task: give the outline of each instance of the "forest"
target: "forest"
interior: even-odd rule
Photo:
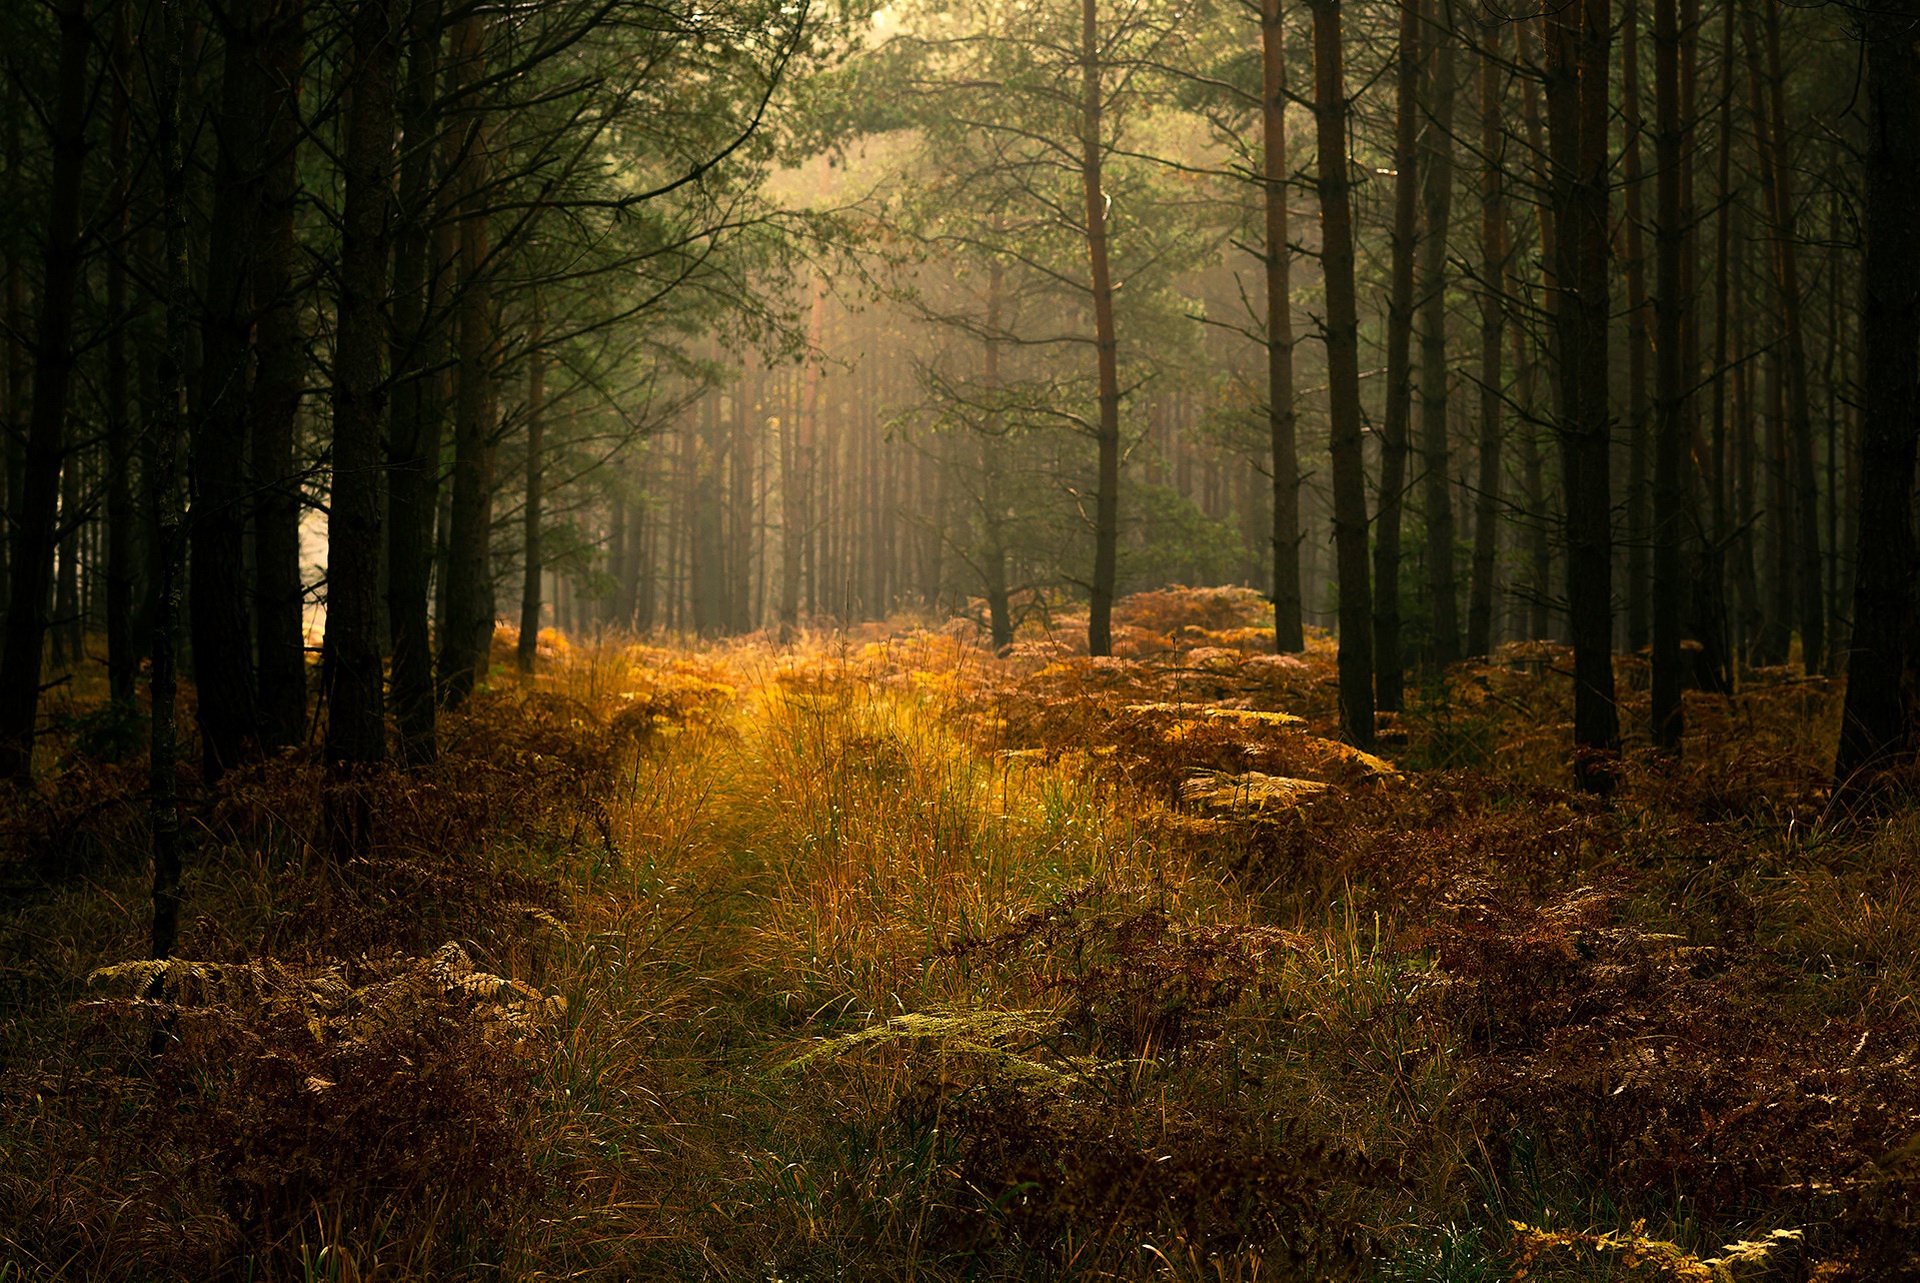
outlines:
[[[0,9],[0,1280],[704,1280],[1920,1281],[1920,548],[1920,0],[1553,0],[516,0],[12,0]]]

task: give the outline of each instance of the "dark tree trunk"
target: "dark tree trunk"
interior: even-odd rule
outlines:
[[[1082,77],[1082,128],[1081,175],[1085,205],[1085,226],[1089,263],[1089,284],[1095,328],[1098,387],[1098,461],[1095,524],[1095,552],[1088,634],[1090,655],[1102,656],[1111,654],[1111,612],[1117,585],[1118,510],[1120,442],[1117,344],[1102,167],[1102,82],[1095,0],[1082,0],[1081,49]]]
[[[1423,17],[1421,0],[1399,0],[1399,40],[1396,58],[1397,70],[1394,211],[1387,323],[1387,386],[1381,436],[1381,465],[1374,564],[1371,654],[1375,672],[1374,687],[1380,709],[1390,712],[1400,709],[1404,682],[1399,580],[1412,395],[1411,341],[1414,315],[1414,276],[1418,207],[1419,88]]]
[[[260,751],[260,738],[246,582],[245,539],[249,499],[246,463],[249,383],[254,316],[254,263],[261,212],[263,127],[272,93],[263,56],[270,19],[261,0],[247,0],[218,11],[225,46],[220,98],[214,132],[218,144],[209,235],[218,251],[208,254],[198,396],[191,422],[191,482],[189,616],[204,776],[209,783]]]
[[[1367,552],[1367,522],[1359,388],[1358,328],[1350,183],[1347,167],[1347,119],[1339,0],[1312,0],[1318,173],[1326,302],[1325,340],[1327,353],[1331,467],[1334,498],[1334,531],[1338,563],[1339,627],[1338,669],[1343,733],[1356,746],[1370,747],[1374,738],[1373,666]]]
[[[107,265],[107,308],[109,329],[105,378],[108,487],[107,504],[106,613],[107,664],[110,700],[125,707],[134,699],[138,662],[135,652],[134,605],[136,522],[132,481],[133,448],[127,331],[132,316],[127,301],[127,257],[131,251],[131,144],[132,6],[125,0],[116,3],[110,57],[112,109],[109,138],[111,244]]]
[[[1874,769],[1911,757],[1916,710],[1913,494],[1916,446],[1920,441],[1920,217],[1920,49],[1913,38],[1920,6],[1906,0],[1860,11],[1869,118],[1864,170],[1861,342],[1861,454],[1857,562],[1847,691],[1835,770],[1842,786],[1853,786]]]
[[[1280,0],[1263,0],[1262,21],[1263,81],[1263,163],[1265,224],[1266,346],[1268,369],[1268,415],[1271,441],[1273,590],[1276,652],[1295,652],[1304,648],[1299,558],[1300,554],[1299,486],[1290,283],[1291,259],[1288,246],[1284,8]]]
[[[409,765],[430,761],[437,755],[432,640],[429,628],[434,526],[443,407],[436,361],[445,324],[444,274],[432,224],[442,205],[435,190],[436,162],[442,145],[438,101],[442,15],[439,0],[416,0],[410,11],[407,71],[401,102],[403,147],[399,162],[399,204],[395,242],[394,281],[395,382],[389,443],[387,563],[388,618],[392,647],[390,684],[401,753]]]
[[[1682,331],[1692,300],[1684,294],[1683,256],[1690,252],[1691,225],[1682,203],[1683,126],[1680,98],[1680,34],[1676,0],[1654,0],[1654,32],[1656,67],[1656,287],[1654,348],[1657,359],[1655,403],[1656,441],[1653,494],[1653,543],[1651,712],[1653,741],[1662,749],[1677,753],[1684,730],[1681,630],[1687,579],[1682,558],[1686,494],[1685,463],[1689,450],[1688,377],[1683,365]]]
[[[183,57],[178,5],[161,5],[161,33],[154,101],[161,168],[163,242],[162,297],[165,327],[156,365],[154,411],[149,434],[153,466],[148,487],[155,533],[154,606],[150,637],[149,814],[153,869],[151,957],[168,959],[177,939],[182,861],[177,771],[177,662],[185,555],[185,472],[179,454],[184,434],[190,296],[187,259],[186,170],[180,125],[180,87]]]
[[[1636,655],[1650,643],[1650,570],[1652,541],[1649,524],[1649,416],[1647,363],[1650,350],[1643,224],[1642,108],[1639,75],[1639,6],[1636,0],[1628,0],[1623,7],[1621,33],[1624,150],[1623,181],[1625,255],[1623,264],[1627,296],[1628,418],[1626,423],[1629,459],[1626,498],[1627,574],[1626,597],[1626,649]]]
[[[72,337],[81,252],[81,185],[86,147],[87,61],[92,37],[84,0],[64,0],[58,14],[60,35],[55,100],[51,121],[52,158],[38,325],[35,340],[32,407],[27,425],[23,483],[11,533],[12,592],[0,657],[0,779],[24,782],[30,780],[54,554],[58,541],[57,499],[75,354]]]
[[[1467,629],[1468,654],[1484,657],[1492,650],[1495,578],[1501,498],[1503,347],[1505,340],[1505,300],[1500,293],[1508,272],[1508,232],[1503,173],[1504,149],[1501,28],[1488,28],[1479,73],[1482,174],[1479,431],[1474,528],[1475,539]]]
[[[307,711],[307,650],[304,623],[305,594],[299,554],[303,483],[295,462],[298,418],[307,380],[306,344],[295,280],[296,252],[295,222],[300,196],[299,149],[304,127],[298,107],[304,50],[304,0],[282,0],[276,6],[265,52],[268,83],[265,126],[264,179],[254,280],[256,366],[250,407],[253,460],[259,722],[265,746],[282,749],[305,739]]]
[[[535,670],[542,601],[543,556],[541,539],[545,393],[544,327],[539,301],[536,293],[530,337],[528,381],[526,487],[523,520],[523,576],[516,661],[519,672],[530,676]],[[625,578],[625,547],[614,569],[616,585]],[[618,618],[617,610],[614,622],[621,627],[629,627],[631,621]],[[616,588],[614,600],[618,602],[621,595]]]
[[[391,0],[357,0],[349,20],[348,95],[343,164],[345,196],[332,396],[334,433],[324,677],[328,719],[324,755],[335,771],[383,761],[386,751],[379,612],[381,532],[380,478],[386,395],[384,377],[388,330],[383,312],[390,264],[388,226],[395,134],[395,79],[397,58]],[[335,853],[358,852],[365,845],[367,817],[363,798],[338,796],[331,818]]]
[[[1438,0],[1429,107],[1431,113],[1423,176],[1423,199],[1426,228],[1420,255],[1420,444],[1432,660],[1441,670],[1459,660],[1460,643],[1454,550],[1455,534],[1448,421],[1449,376],[1446,346],[1447,243],[1451,214],[1454,162],[1453,131],[1457,38],[1452,25],[1451,0]]]
[[[1811,675],[1826,668],[1825,610],[1812,420],[1803,315],[1804,301],[1799,281],[1797,221],[1785,115],[1785,89],[1780,42],[1778,0],[1765,0],[1769,92],[1768,157],[1765,168],[1772,174],[1771,197],[1774,260],[1786,346],[1784,357],[1786,378],[1789,486],[1792,506],[1792,546],[1804,669]]]
[[[493,474],[494,347],[489,218],[485,208],[485,172],[489,162],[489,124],[475,87],[485,73],[482,18],[470,15],[457,26],[452,40],[462,85],[467,87],[457,181],[461,192],[456,385],[451,518],[448,545],[446,626],[440,640],[439,677],[442,705],[452,709],[463,704],[489,661],[493,620],[490,551]]]
[[[1606,0],[1583,0],[1547,15],[1546,97],[1552,174],[1551,207],[1556,229],[1558,421],[1566,511],[1568,601],[1574,660],[1575,778],[1588,791],[1607,792],[1613,787],[1620,738],[1612,668],[1612,566],[1608,353],[1609,181],[1608,150],[1610,17]]]

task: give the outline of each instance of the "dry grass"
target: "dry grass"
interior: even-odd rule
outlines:
[[[1169,590],[1125,603],[1125,657],[1093,661],[1041,636],[997,661],[958,627],[680,649],[543,636],[544,676],[530,687],[501,674],[447,730],[436,767],[367,783],[378,824],[368,856],[340,869],[316,846],[320,777],[299,754],[250,769],[193,802],[186,961],[159,978],[135,966],[146,930],[138,763],[80,689],[47,750],[47,784],[5,811],[10,899],[0,940],[0,1278],[1431,1279],[1916,1277],[1920,1196],[1918,810],[1853,820],[1830,810],[1823,769],[1836,700],[1828,685],[1758,680],[1733,701],[1695,698],[1682,762],[1632,755],[1608,806],[1566,790],[1564,654],[1521,646],[1423,689],[1374,760],[1332,742],[1331,646],[1318,638],[1302,660],[1270,657],[1251,593]]]

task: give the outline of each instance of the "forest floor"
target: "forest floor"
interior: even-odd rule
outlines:
[[[1920,806],[1845,815],[1828,798],[1838,684],[1757,672],[1733,698],[1688,695],[1685,755],[1669,762],[1633,745],[1608,802],[1569,791],[1567,654],[1546,644],[1514,647],[1415,692],[1376,758],[1334,743],[1332,646],[1274,657],[1252,593],[1182,589],[1128,599],[1114,660],[1036,638],[995,660],[966,625],[681,648],[543,638],[541,678],[523,684],[501,667],[468,710],[445,719],[438,764],[353,784],[373,812],[371,849],[342,866],[319,839],[329,783],[305,755],[259,764],[189,798],[190,858],[180,957],[159,979],[148,965],[143,774],[125,719],[78,693],[61,694],[40,790],[0,812],[0,1280],[154,1278],[1079,1279],[1891,1279],[1920,1277]],[[1644,668],[1619,664],[1627,723],[1645,724]]]

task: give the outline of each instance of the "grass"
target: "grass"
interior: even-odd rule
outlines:
[[[12,800],[0,956],[0,1266],[1,1278],[1429,1279],[1884,1279],[1919,1275],[1920,1087],[1915,1085],[1919,809],[1842,816],[1824,792],[1837,695],[1829,684],[1758,680],[1731,701],[1689,696],[1690,738],[1677,764],[1631,749],[1620,794],[1605,806],[1566,789],[1564,682],[1550,648],[1520,648],[1426,686],[1380,761],[1331,743],[1330,644],[1318,638],[1302,660],[1268,658],[1250,593],[1151,593],[1122,605],[1122,658],[1093,661],[1040,637],[999,661],[953,629],[675,647],[546,637],[538,682],[497,674],[468,711],[447,720],[440,764],[365,782],[380,823],[366,858],[336,868],[317,845],[321,778],[297,753],[193,794],[184,959],[156,999],[138,968],[146,928],[139,761],[82,682],[66,689],[38,794]]]

